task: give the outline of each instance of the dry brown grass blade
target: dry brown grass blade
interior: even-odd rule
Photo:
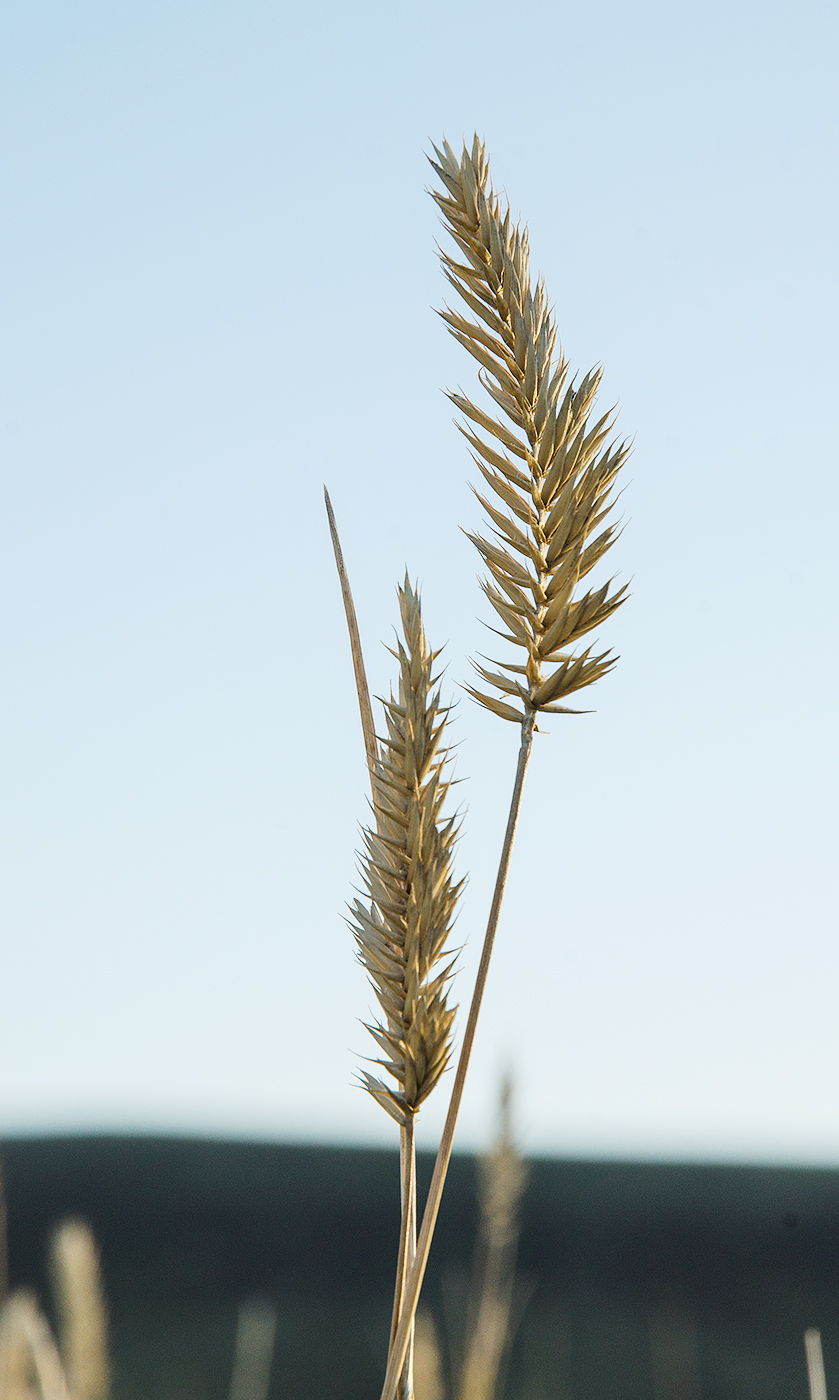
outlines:
[[[375,772],[379,757],[369,690],[360,639],[357,617],[334,514],[328,491],[324,485],[324,496],[330,531],[348,627],[358,700],[367,759],[371,775]]]
[[[69,1387],[75,1400],[106,1400],[109,1391],[110,1371],[108,1352],[108,1323],[98,1250],[91,1228],[83,1220],[69,1219],[60,1224],[51,1238],[51,1267],[59,1324],[60,1346]]]

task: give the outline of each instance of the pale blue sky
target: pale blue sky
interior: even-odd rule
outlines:
[[[4,990],[0,1034],[0,1131],[121,1127],[391,1142],[391,1123],[352,1084],[371,1001],[342,919],[365,802],[365,774],[344,625],[322,509],[321,482],[329,483],[352,575],[374,689],[386,688],[395,585],[406,565],[421,579],[430,638],[447,645],[452,690],[482,642],[476,556],[458,528],[477,524],[468,456],[441,387],[474,384],[473,367],[430,310],[444,298],[424,153],[431,139],[485,135],[496,183],[530,224],[534,269],[544,273],[572,365],[605,364],[603,403],[620,400],[620,430],[636,438],[615,565],[633,580],[633,598],[602,634],[623,659],[591,696],[597,714],[553,723],[537,747],[461,1137],[464,1147],[487,1140],[500,1072],[513,1066],[523,1141],[538,1150],[839,1162],[835,585],[837,318],[837,10],[830,4],[530,4],[521,20],[494,0],[426,4],[86,3],[11,0],[0,19],[3,220],[0,553],[0,850]],[[455,728],[465,816],[462,1003],[468,999],[515,759],[516,733],[461,700]],[[429,1141],[445,1104],[423,1112]]]

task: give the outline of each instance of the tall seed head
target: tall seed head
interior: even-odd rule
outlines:
[[[446,776],[448,750],[441,744],[447,716],[432,671],[438,652],[429,651],[422,623],[420,600],[407,578],[398,592],[404,638],[392,653],[399,663],[398,698],[384,702],[387,735],[381,738],[381,758],[373,777],[373,825],[365,831],[361,866],[366,898],[354,900],[349,915],[360,958],[368,973],[381,1010],[381,1020],[368,1028],[385,1057],[375,1062],[397,1082],[395,1088],[364,1071],[362,1086],[403,1126],[436,1085],[450,1059],[454,1009],[447,1006],[446,989],[451,973],[451,962],[441,967],[461,885],[453,881],[452,864],[458,829],[457,818],[442,814],[452,780]]]
[[[531,290],[527,230],[514,225],[492,189],[484,146],[476,137],[459,162],[447,141],[431,163],[444,188],[431,192],[464,260],[440,252],[445,274],[475,319],[445,309],[441,314],[454,336],[479,363],[479,379],[508,421],[498,421],[459,393],[449,395],[469,424],[458,424],[469,442],[475,462],[496,501],[476,493],[491,519],[493,540],[470,534],[491,575],[481,583],[504,628],[498,635],[519,648],[519,661],[491,661],[494,670],[475,664],[479,676],[504,698],[467,687],[476,700],[505,719],[521,722],[529,711],[569,712],[558,701],[592,683],[612,668],[617,658],[608,653],[572,652],[575,643],[606,619],[625,600],[626,588],[613,589],[612,581],[576,597],[579,584],[603,557],[613,540],[616,526],[608,524],[598,532],[611,508],[613,484],[629,450],[627,443],[608,443],[613,413],[590,422],[601,372],[594,369],[578,383],[568,381],[568,366],[556,344],[556,329],[542,280]]]

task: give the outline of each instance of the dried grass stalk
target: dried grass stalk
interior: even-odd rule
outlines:
[[[324,484],[324,496],[330,532],[342,594],[348,629],[359,707],[368,765],[372,777],[378,766],[379,758],[378,747],[356,613],[351,589],[331,500]]]
[[[415,1388],[416,1400],[444,1400],[445,1395],[440,1348],[437,1332],[433,1317],[427,1309],[419,1308],[416,1319],[415,1362]]]
[[[0,1400],[33,1400],[35,1393],[35,1376],[30,1344],[25,1331],[21,1326],[18,1308],[20,1294],[13,1300],[8,1300],[0,1311]]]
[[[557,332],[542,279],[531,290],[527,231],[515,224],[492,190],[484,145],[476,137],[459,162],[447,141],[431,163],[444,188],[432,193],[461,256],[440,252],[445,274],[472,316],[464,316],[448,308],[440,313],[455,338],[478,361],[480,381],[507,421],[499,421],[459,392],[449,396],[468,422],[459,425],[492,498],[476,492],[489,517],[493,539],[470,533],[490,574],[481,584],[502,625],[501,638],[519,649],[519,658],[474,665],[481,679],[495,694],[468,687],[475,699],[504,719],[520,723],[529,710],[569,713],[558,701],[595,682],[616,663],[609,651],[594,655],[591,647],[576,655],[571,648],[621,606],[627,588],[614,589],[612,580],[575,597],[578,585],[601,560],[615,538],[615,525],[605,523],[617,474],[629,451],[627,443],[608,443],[613,412],[590,421],[602,372],[594,369],[579,382],[568,380],[568,366],[557,346]]]
[[[91,1228],[83,1220],[71,1219],[61,1223],[54,1232],[51,1242],[51,1265],[59,1323],[60,1344],[69,1386],[75,1400],[106,1400],[109,1390],[108,1323],[98,1250]]]
[[[277,1309],[269,1299],[255,1298],[242,1302],[238,1314],[234,1363],[229,1394],[230,1400],[268,1400],[277,1326]]]
[[[361,709],[370,769],[374,826],[366,831],[362,872],[368,900],[355,900],[350,914],[359,954],[375,990],[382,1016],[369,1030],[385,1058],[375,1062],[395,1081],[395,1086],[364,1070],[361,1077],[364,1087],[400,1125],[401,1228],[390,1342],[393,1346],[403,1311],[405,1282],[414,1260],[416,1240],[416,1161],[413,1120],[421,1104],[437,1084],[450,1059],[454,1010],[447,1005],[446,991],[452,970],[451,960],[442,967],[461,885],[453,882],[452,859],[459,826],[455,818],[442,815],[452,781],[446,776],[447,751],[442,743],[447,714],[432,674],[437,654],[429,650],[422,623],[420,600],[407,579],[398,591],[404,639],[393,653],[400,667],[398,698],[385,702],[386,736],[368,741],[363,703]],[[413,1312],[406,1325],[399,1389],[402,1400],[413,1400]],[[356,666],[360,702],[367,687]],[[333,542],[338,537],[332,515]]]
[[[387,733],[380,740],[381,759],[373,780],[374,825],[365,831],[362,873],[367,899],[356,899],[351,908],[351,923],[361,961],[367,971],[381,1010],[381,1020],[367,1027],[384,1057],[375,1062],[396,1084],[365,1071],[361,1075],[364,1088],[402,1126],[406,1126],[438,1082],[450,1059],[454,1010],[447,1005],[447,987],[452,971],[446,948],[462,884],[454,882],[452,867],[458,820],[443,814],[452,781],[446,774],[448,752],[442,743],[447,714],[432,672],[438,653],[428,650],[418,596],[407,579],[398,591],[404,638],[393,652],[399,664],[398,698],[384,702]]]
[[[367,756],[374,808],[377,794],[377,775],[381,776],[379,746],[375,731],[371,704],[355,607],[334,513],[328,491],[324,485],[325,502],[348,628],[362,728]],[[413,1114],[407,1114],[400,1124],[401,1227],[390,1341],[392,1346],[402,1308],[405,1276],[413,1261],[416,1243],[416,1158]],[[409,1340],[400,1388],[402,1400],[409,1400],[413,1393],[412,1368],[413,1364],[412,1345]]]
[[[804,1335],[804,1340],[810,1400],[827,1400],[826,1382],[820,1330],[816,1328],[808,1328]]]
[[[5,1400],[70,1400],[70,1393],[60,1355],[48,1323],[40,1309],[34,1294],[26,1290],[17,1290],[9,1296],[0,1313],[0,1395]]]
[[[468,1337],[459,1390],[459,1400],[494,1400],[500,1392],[501,1375],[513,1336],[514,1308],[520,1313],[521,1299],[516,1302],[515,1264],[519,1233],[519,1206],[527,1179],[527,1167],[514,1142],[511,1125],[511,1085],[506,1080],[502,1088],[499,1134],[491,1151],[479,1160],[481,1220],[469,1313]]]
[[[418,1300],[447,1171],[506,882],[537,713],[574,713],[557,702],[600,679],[616,662],[611,653],[573,652],[575,643],[606,619],[626,598],[625,588],[613,590],[613,581],[575,597],[578,585],[600,561],[614,540],[615,527],[607,523],[616,476],[629,451],[626,443],[608,445],[612,413],[589,422],[601,373],[593,371],[578,384],[569,383],[566,361],[556,351],[556,332],[543,282],[531,290],[527,233],[513,224],[492,190],[484,146],[476,137],[459,162],[446,141],[431,162],[444,188],[432,193],[464,261],[440,252],[447,277],[475,318],[471,320],[447,309],[442,314],[454,336],[478,360],[480,381],[507,421],[500,421],[461,394],[450,395],[471,426],[462,427],[478,467],[498,504],[479,496],[489,516],[494,541],[470,534],[490,573],[483,587],[504,628],[499,636],[518,649],[518,659],[477,664],[478,675],[496,694],[468,687],[475,700],[500,717],[521,724],[521,741],[512,798],[480,963],[445,1124],[426,1203],[397,1333],[392,1345],[381,1400],[393,1400]]]

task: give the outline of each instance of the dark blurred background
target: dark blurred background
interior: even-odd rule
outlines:
[[[398,1161],[389,1151],[137,1137],[55,1138],[7,1140],[1,1147],[6,1184],[11,1285],[34,1287],[49,1312],[47,1245],[51,1227],[71,1214],[88,1220],[99,1243],[111,1322],[115,1400],[221,1400],[229,1394],[239,1307],[261,1297],[276,1308],[277,1330],[270,1385],[271,1400],[361,1400],[378,1394],[386,1343],[398,1222]],[[805,1327],[821,1327],[828,1378],[839,1346],[839,1171],[814,1169],[545,1160],[533,1160],[522,1205],[518,1271],[523,1308],[505,1383],[509,1400],[806,1400],[807,1382],[802,1339]],[[446,1352],[457,1339],[465,1279],[471,1266],[478,1216],[476,1160],[458,1155],[452,1165],[423,1294]],[[421,1184],[430,1178],[430,1158],[420,1158]]]

